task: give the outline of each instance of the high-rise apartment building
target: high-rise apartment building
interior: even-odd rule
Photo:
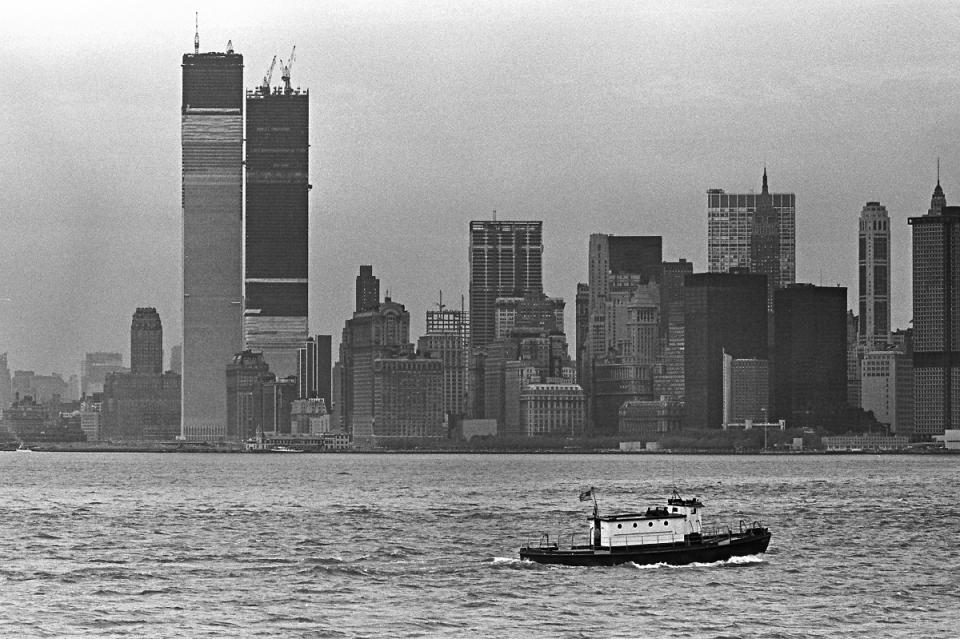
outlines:
[[[539,293],[543,292],[542,269],[542,258],[543,250],[541,221],[470,221],[470,275],[470,349],[482,348],[495,339],[495,304],[498,297],[523,297],[529,293]]]
[[[224,391],[224,369],[242,345],[243,274],[242,270],[243,112],[243,56],[234,52],[229,42],[225,53],[200,53],[197,37],[193,53],[183,55],[182,114],[183,300],[183,379],[181,436],[188,439],[215,439],[226,435],[226,399]]]
[[[308,198],[309,101],[307,92],[290,88],[288,83],[286,88],[259,87],[246,93],[246,135],[245,294],[244,329],[245,348],[261,351],[272,371],[280,378],[297,374],[297,353],[308,337],[308,267],[309,245]]]
[[[707,191],[708,239],[708,271],[715,273],[726,273],[735,268],[748,269],[752,272],[772,275],[768,288],[768,310],[772,308],[772,291],[795,283],[796,270],[795,193],[769,193],[766,170],[764,170],[761,193],[726,193],[721,189],[711,189]]]
[[[960,307],[960,207],[946,206],[946,199],[938,179],[928,212],[925,216],[908,218],[913,237],[913,322],[914,434],[919,437],[928,438],[960,425]]]
[[[163,334],[162,323],[156,309],[152,308],[137,308],[133,317],[131,327],[131,373],[142,375],[160,375],[163,371]]]
[[[698,429],[707,428],[721,428],[723,421],[723,358],[725,353],[736,359],[767,359],[768,350],[767,290],[765,275],[740,273],[699,273],[685,276],[684,285],[684,355],[685,427]]]
[[[883,348],[888,344],[890,333],[890,307],[891,273],[890,264],[891,254],[889,217],[886,208],[878,202],[867,202],[862,211],[859,220],[859,288],[859,343],[868,350]]]

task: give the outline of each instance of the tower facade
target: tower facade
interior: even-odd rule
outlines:
[[[769,193],[765,169],[761,193],[726,193],[721,189],[712,189],[707,191],[708,239],[708,271],[715,273],[727,273],[733,268],[745,268],[756,273],[773,274],[770,291],[793,284],[796,278],[795,193]],[[768,294],[768,308],[772,308],[772,296]]]
[[[909,218],[913,239],[913,314],[914,434],[919,437],[928,438],[960,424],[960,379],[960,264],[960,207],[948,207],[938,180],[927,215]]]
[[[184,54],[182,62],[182,109],[183,303],[183,383],[181,436],[190,439],[216,439],[226,435],[226,400],[224,390],[224,367],[242,347],[242,318],[243,274],[242,270],[243,104],[243,56],[235,53],[228,42],[227,53],[199,53],[198,41],[193,54]]]
[[[244,339],[246,349],[260,350],[271,369],[279,378],[297,374],[297,353],[308,337],[308,260],[309,248],[308,191],[309,104],[307,91],[271,89],[268,85],[246,93],[246,154],[245,283]]]
[[[886,208],[878,202],[867,202],[862,211],[859,220],[859,289],[859,343],[868,350],[884,348],[888,343],[890,335],[890,258],[891,254],[889,217]]]
[[[442,361],[442,407],[444,414],[452,416],[461,416],[465,413],[467,393],[468,335],[468,325],[465,311],[442,308],[436,311],[427,311],[426,316],[426,334],[418,340],[418,351],[422,354]]]
[[[471,221],[470,226],[470,291],[470,349],[483,347],[492,342],[495,336],[495,305],[497,297],[523,297],[528,293],[541,293],[543,289],[542,274],[542,221]]]
[[[142,375],[160,375],[163,371],[163,334],[161,320],[155,308],[137,308],[132,320],[131,329],[131,373]]]
[[[766,277],[758,274],[700,273],[685,276],[684,285],[684,353],[685,427],[699,429],[721,427],[723,420],[723,352],[736,359],[767,359],[767,330]]]
[[[846,319],[847,289],[843,287],[824,287],[800,283],[775,292],[775,344],[773,380],[774,418],[786,420],[791,427],[837,426],[841,424],[842,412],[847,403],[847,334]]]
[[[379,279],[372,274],[372,265],[361,265],[359,269],[359,273],[356,279],[355,292],[355,312],[362,312],[375,309],[379,303],[380,297],[380,290]]]

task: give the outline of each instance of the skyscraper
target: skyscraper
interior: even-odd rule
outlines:
[[[822,287],[809,284],[797,284],[775,292],[775,344],[773,379],[774,408],[773,418],[786,420],[791,427],[839,426],[847,400],[847,340],[846,311],[847,289],[843,287]]]
[[[194,53],[183,55],[182,116],[183,295],[183,380],[181,436],[190,439],[218,438],[226,435],[226,400],[224,390],[224,367],[242,347],[242,274],[243,100],[243,57],[228,43],[226,53],[200,53],[196,37]]]
[[[523,297],[529,293],[539,293],[543,292],[542,271],[542,221],[471,221],[470,226],[470,291],[470,349],[482,348],[494,340],[495,332],[495,302],[498,297]]]
[[[138,375],[160,375],[163,371],[163,333],[161,320],[155,308],[137,308],[132,320],[131,329],[131,373]]]
[[[755,274],[731,273],[699,273],[685,276],[684,285],[684,356],[685,422],[689,428],[720,428],[723,420],[723,360],[724,352],[737,359],[767,359],[767,333],[766,276]]]
[[[960,207],[946,206],[946,199],[938,179],[928,212],[925,216],[908,218],[908,222],[913,228],[913,312],[914,434],[928,439],[960,423],[960,393],[960,305]]]
[[[720,189],[708,189],[708,271],[715,273],[727,273],[733,268],[746,268],[755,273],[774,274],[773,282],[768,286],[768,309],[772,308],[772,290],[794,283],[796,278],[795,193],[769,193],[765,168],[761,193],[729,194]]]
[[[876,349],[885,347],[889,343],[890,325],[890,252],[890,234],[889,219],[886,208],[878,202],[867,202],[861,213],[859,221],[859,342],[867,349]]]
[[[588,322],[585,346],[585,361],[580,367],[583,376],[578,380],[586,392],[588,421],[595,432],[609,434],[617,433],[620,406],[626,401],[640,399],[653,399],[653,371],[659,351],[660,331],[660,283],[663,271],[662,254],[662,238],[658,236],[617,236],[605,234],[590,234],[588,253]],[[655,340],[642,358],[637,340],[639,324],[646,325],[645,331],[649,333],[652,320]]]
[[[468,325],[465,311],[444,308],[441,301],[439,310],[426,312],[426,335],[419,338],[417,351],[426,356],[442,361],[442,386],[443,412],[450,416],[462,416],[466,411],[468,347]]]
[[[372,274],[372,265],[361,265],[356,279],[355,292],[355,312],[362,312],[375,309],[379,303],[380,299],[380,292],[379,279]]]
[[[308,197],[308,149],[309,105],[307,91],[289,88],[289,76],[285,73],[286,87],[271,90],[270,86],[260,86],[246,94],[246,197],[245,240],[246,254],[244,332],[245,348],[261,351],[272,372],[279,378],[297,374],[297,353],[308,337],[308,258],[309,250]]]

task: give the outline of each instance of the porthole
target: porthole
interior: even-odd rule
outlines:
[[[622,524],[617,524],[617,528],[619,529],[622,528]]]
[[[665,521],[663,522],[664,526],[668,526],[669,524],[669,522],[667,521]]]
[[[649,522],[648,526],[652,527],[654,525],[652,521],[650,522]]]
[[[635,528],[636,528],[638,524],[635,521],[633,524],[634,529]]]

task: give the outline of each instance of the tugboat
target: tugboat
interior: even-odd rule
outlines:
[[[587,538],[570,535],[568,543],[562,544],[560,537],[552,538],[544,532],[537,542],[524,544],[519,551],[520,559],[539,563],[579,566],[615,565],[630,562],[640,565],[663,563],[674,565],[723,561],[734,557],[765,553],[771,538],[770,530],[757,520],[749,524],[741,520],[737,531],[730,528],[703,530],[701,519],[703,504],[698,498],[683,498],[676,490],[664,506],[651,507],[642,513],[625,513],[600,516],[593,487],[580,493],[580,501],[594,500],[594,510]]]

